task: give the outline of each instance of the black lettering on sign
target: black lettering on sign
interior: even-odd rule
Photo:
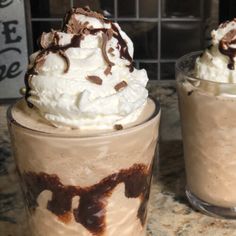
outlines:
[[[15,34],[16,32],[16,27],[12,25],[17,25],[18,23],[18,21],[17,20],[13,20],[11,21],[2,22],[4,30],[2,31],[2,34],[6,35],[5,36],[5,42],[6,44],[20,42],[22,38],[21,36],[15,36],[15,37],[14,39],[12,34]]]
[[[12,4],[13,2],[13,0],[0,0],[0,8],[4,8]]]
[[[5,65],[0,65],[0,81],[4,80],[6,78],[12,79],[16,77],[21,73],[23,72],[19,70],[20,68],[20,63],[17,61],[14,62],[13,61],[9,67],[8,66],[4,64]],[[15,52],[19,54],[21,54],[21,50],[17,48],[13,48],[13,47],[11,48],[7,48],[0,51],[0,55],[7,52]]]

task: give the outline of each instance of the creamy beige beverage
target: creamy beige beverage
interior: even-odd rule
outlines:
[[[177,86],[178,90],[184,148],[185,163],[187,178],[187,195],[191,203],[200,210],[210,214],[228,217],[236,217],[236,213],[234,209],[236,205],[236,161],[235,157],[236,149],[236,127],[235,123],[236,107],[236,78],[234,57],[236,56],[236,21],[221,24],[217,30],[212,32],[212,46],[203,53],[192,53],[180,59],[177,64]]]
[[[86,8],[81,9],[73,9],[67,14],[61,31],[54,31],[42,34],[40,41],[40,50],[31,56],[29,68],[25,78],[26,88],[26,99],[18,102],[9,110],[8,115],[9,127],[15,159],[20,177],[28,215],[29,236],[56,236],[60,235],[75,236],[79,235],[84,236],[146,236],[147,210],[155,151],[158,135],[158,130],[160,118],[160,109],[156,102],[148,97],[148,93],[145,87],[148,79],[145,70],[136,70],[132,64],[133,46],[131,41],[118,25],[106,19],[101,15]]]
[[[35,130],[35,124],[41,125],[41,118],[37,121],[26,116],[22,118],[23,112],[19,115],[17,111],[19,104],[12,110],[15,121],[11,122],[10,128],[13,141],[15,157],[21,178],[28,208],[30,235],[50,236],[59,235],[75,236],[80,235],[104,235],[111,236],[122,235],[126,236],[137,235],[146,236],[146,224],[147,204],[149,196],[153,160],[157,138],[157,132],[159,124],[159,115],[152,100],[149,100],[146,109],[150,112],[148,118],[145,112],[140,118],[142,122],[132,127],[117,131],[111,131],[105,134],[103,133],[88,137],[79,135],[75,129],[72,133],[65,130],[58,132],[57,127],[53,130],[51,126],[44,124],[40,131]],[[23,127],[26,123],[28,128]]]
[[[229,207],[236,206],[236,192],[235,188],[236,184],[236,162],[234,154],[236,151],[236,146],[234,140],[236,137],[235,118],[236,112],[235,108],[236,104],[236,98],[218,97],[200,89],[194,90],[194,91],[184,84],[178,88],[180,99],[180,107],[184,144],[184,151],[186,167],[188,189],[202,200],[218,206]]]

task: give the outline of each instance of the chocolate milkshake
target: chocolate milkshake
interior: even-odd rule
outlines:
[[[177,83],[184,149],[185,164],[187,179],[187,187],[186,194],[191,204],[198,209],[208,214],[230,218],[236,218],[236,163],[235,159],[236,147],[236,127],[235,122],[236,108],[236,75],[234,58],[236,55],[236,46],[235,42],[236,34],[236,20],[219,25],[219,29],[212,31],[212,45],[202,53],[197,52],[185,56],[178,61],[176,65],[177,73]]]
[[[12,141],[13,150],[21,182],[28,214],[29,235],[34,236],[78,235],[89,236],[120,236],[146,236],[147,207],[156,145],[158,137],[158,129],[160,117],[160,109],[157,103],[148,97],[148,93],[145,87],[148,79],[145,70],[137,70],[132,66],[133,46],[131,41],[125,33],[120,29],[119,25],[108,20],[98,13],[92,11],[88,8],[71,9],[66,16],[61,30],[43,33],[39,41],[40,50],[31,56],[29,68],[25,78],[26,89],[25,100],[20,100],[8,111],[9,125]]]

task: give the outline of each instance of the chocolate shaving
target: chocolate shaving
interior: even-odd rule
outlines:
[[[35,66],[35,71],[39,72],[40,69],[43,65],[46,59],[45,60],[45,56],[43,57],[41,57],[40,60],[38,60]]]
[[[62,30],[64,32],[68,32],[66,31],[67,29],[67,25],[73,13],[73,7],[72,9],[68,11],[65,15],[63,19]]]
[[[115,130],[122,130],[123,128],[124,127],[120,124],[115,124],[114,127]]]
[[[64,69],[64,73],[67,73],[69,69],[70,65],[70,61],[68,57],[63,50],[59,50],[59,52],[58,52],[61,57],[65,60],[66,64],[66,68]]]
[[[114,50],[111,46],[108,51],[110,53],[112,53]]]
[[[121,89],[126,87],[128,84],[124,81],[123,81],[119,83],[114,86],[114,88],[116,91],[120,91]]]
[[[236,55],[236,48],[231,47],[232,43],[234,45],[236,45],[236,31],[234,28],[224,35],[224,37],[220,40],[219,45],[219,51],[223,54],[229,57],[229,60],[228,67],[230,70],[234,70],[234,59]]]
[[[66,27],[65,31],[68,33],[78,34],[80,33],[86,28],[87,24],[85,24],[78,22],[76,18],[75,19],[75,14],[72,14],[67,24],[66,23]]]
[[[41,50],[44,49],[46,49],[52,46],[53,45],[57,45],[59,44],[60,36],[59,36],[57,31],[51,30],[51,32],[47,33],[43,32],[38,41],[38,45]]]
[[[68,30],[73,32],[74,29],[73,28],[71,29],[70,23],[71,24],[70,20],[74,14],[81,14],[89,17],[93,17],[98,19],[102,21],[104,21],[105,20],[103,15],[101,14],[90,10],[90,8],[86,6],[87,7],[81,8],[73,8],[68,12],[67,13],[65,17],[64,17],[62,30],[65,32]]]
[[[74,9],[75,11],[75,13],[77,13],[87,16],[96,18],[102,20],[104,19],[104,16],[102,14],[92,11],[91,11],[89,7],[83,7],[85,8],[80,8]]]
[[[64,214],[58,216],[58,219],[66,224],[69,223],[72,219],[72,213],[70,212],[68,212]]]
[[[46,57],[48,54],[49,53],[45,50],[43,50],[36,56],[33,67],[35,72],[39,73],[38,72],[39,70],[43,65],[46,59]]]
[[[104,73],[107,77],[107,75],[112,74],[111,71],[111,66],[109,64],[104,71]]]
[[[110,40],[112,38],[113,34],[113,30],[112,29],[108,29],[107,32],[108,40]]]
[[[223,28],[227,27],[227,26],[230,22],[231,21],[226,21],[222,23],[221,23],[218,28]],[[236,22],[236,18],[235,17],[232,21]]]
[[[222,39],[223,42],[227,44],[228,43],[229,44],[235,41],[236,39],[236,30],[234,29],[231,30],[227,33],[226,33]]]
[[[219,25],[219,28],[225,28],[229,22],[230,21],[226,21],[222,23]]]
[[[54,36],[53,39],[53,44],[55,45],[59,45],[60,37],[58,33],[59,32],[57,32],[53,30],[54,35],[52,36]]]
[[[75,25],[77,24],[74,20],[71,22],[71,18],[73,18],[73,15],[76,14],[81,14],[90,17],[96,18],[106,23],[110,23],[111,22],[107,19],[101,14],[90,10],[91,9],[87,6],[83,8],[73,8],[69,11],[68,11],[63,20],[63,24],[62,29],[63,32],[75,32],[73,31],[77,29],[73,29],[75,28],[71,27],[71,23],[72,23]],[[94,27],[90,26],[92,27],[87,27],[89,23],[90,22],[86,22],[82,25],[84,26],[91,29]]]
[[[102,85],[102,81],[103,82],[101,78],[97,76],[87,76],[86,79],[93,83],[97,84],[98,85]]]
[[[111,46],[108,51],[108,53],[112,56],[116,55],[114,53],[113,54],[114,50]]]
[[[102,52],[104,59],[107,63],[109,65],[112,67],[114,65],[116,65],[112,62],[111,62],[107,54],[106,50],[106,46],[108,41],[108,37],[106,33],[103,33],[102,36],[103,41],[102,46]]]
[[[90,31],[89,30],[85,28],[83,31],[83,32],[85,35],[89,35],[90,33]]]
[[[46,40],[46,35],[48,35],[44,32],[43,32],[39,40],[40,47],[44,49],[48,47],[50,45],[47,44],[48,40]]]

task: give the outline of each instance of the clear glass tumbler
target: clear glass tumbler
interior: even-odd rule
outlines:
[[[214,216],[218,216],[228,218],[236,218],[236,121],[236,84],[228,83],[221,83],[204,80],[195,77],[193,73],[196,58],[200,55],[200,52],[194,52],[179,59],[176,64],[176,70],[177,88],[179,99],[179,105],[181,120],[185,163],[187,184],[186,189],[186,194],[189,201],[194,207],[203,212]]]
[[[158,130],[160,118],[160,106],[155,102],[155,111],[142,123],[126,129],[86,137],[74,136],[67,134],[59,134],[49,133],[28,128],[16,121],[12,115],[12,107],[8,112],[8,119],[13,151],[25,199],[25,204],[27,211],[27,220],[30,236],[57,236],[61,235],[76,236],[80,235],[87,236],[93,235],[100,236],[104,235],[109,236],[129,236],[133,235],[140,236],[146,235],[146,227],[147,205],[149,197],[152,169],[158,135]]]

